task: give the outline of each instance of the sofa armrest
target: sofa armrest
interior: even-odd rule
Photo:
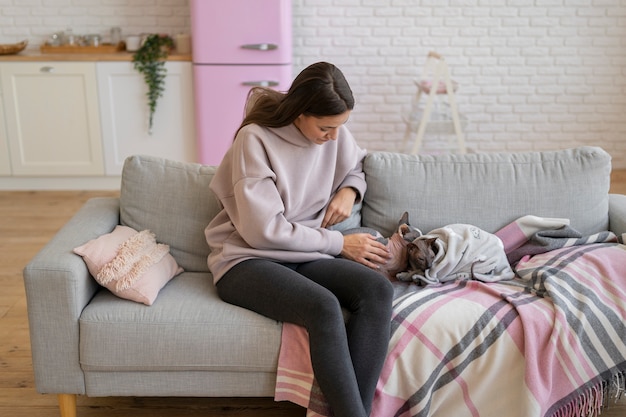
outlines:
[[[91,276],[81,257],[73,253],[74,248],[96,237],[109,232],[119,223],[119,198],[95,198],[88,201],[35,256],[23,270],[26,294],[32,354],[36,388],[41,393],[56,393],[85,394],[84,376],[79,364],[79,315],[100,287]]]
[[[626,195],[620,194],[609,194],[609,226],[610,230],[619,235],[626,233]]]

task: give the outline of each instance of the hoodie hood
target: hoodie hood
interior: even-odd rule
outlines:
[[[295,125],[294,123],[290,123],[292,124],[283,127],[277,128],[266,128],[269,130],[281,139],[293,145],[300,147],[309,147],[315,145],[315,144],[305,137],[301,132]]]

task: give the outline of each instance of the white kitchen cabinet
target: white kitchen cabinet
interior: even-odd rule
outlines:
[[[98,105],[98,93],[96,75],[96,64],[92,62],[2,62],[0,69],[0,78],[12,175],[17,176],[95,176],[104,174],[104,167]]]
[[[0,176],[6,176],[11,175],[11,169],[8,144],[7,140],[5,123],[3,106],[2,99],[2,90],[0,84]]]
[[[152,155],[176,160],[192,162],[196,161],[196,152],[194,118],[194,106],[192,80],[192,67],[190,62],[168,61],[166,65],[167,73],[163,95],[159,98],[154,116],[152,133],[148,131],[149,110],[146,97],[147,87],[142,76],[133,67],[132,62],[97,62],[97,69],[105,166],[106,175],[120,175],[125,158],[131,155],[138,154]]]

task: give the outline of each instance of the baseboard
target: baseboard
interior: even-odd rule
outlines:
[[[98,176],[96,177],[0,177],[0,190],[5,191],[15,191],[20,190],[24,191],[51,190],[120,190],[121,176]]]

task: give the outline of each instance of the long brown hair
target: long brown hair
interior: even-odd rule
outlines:
[[[262,126],[275,128],[286,126],[294,122],[298,116],[302,114],[319,117],[339,115],[354,108],[354,99],[351,89],[342,72],[332,64],[325,62],[318,62],[307,67],[296,77],[287,93],[282,93],[268,88],[258,87],[252,89],[249,93],[248,98],[247,113],[239,129],[249,124],[258,124]]]

